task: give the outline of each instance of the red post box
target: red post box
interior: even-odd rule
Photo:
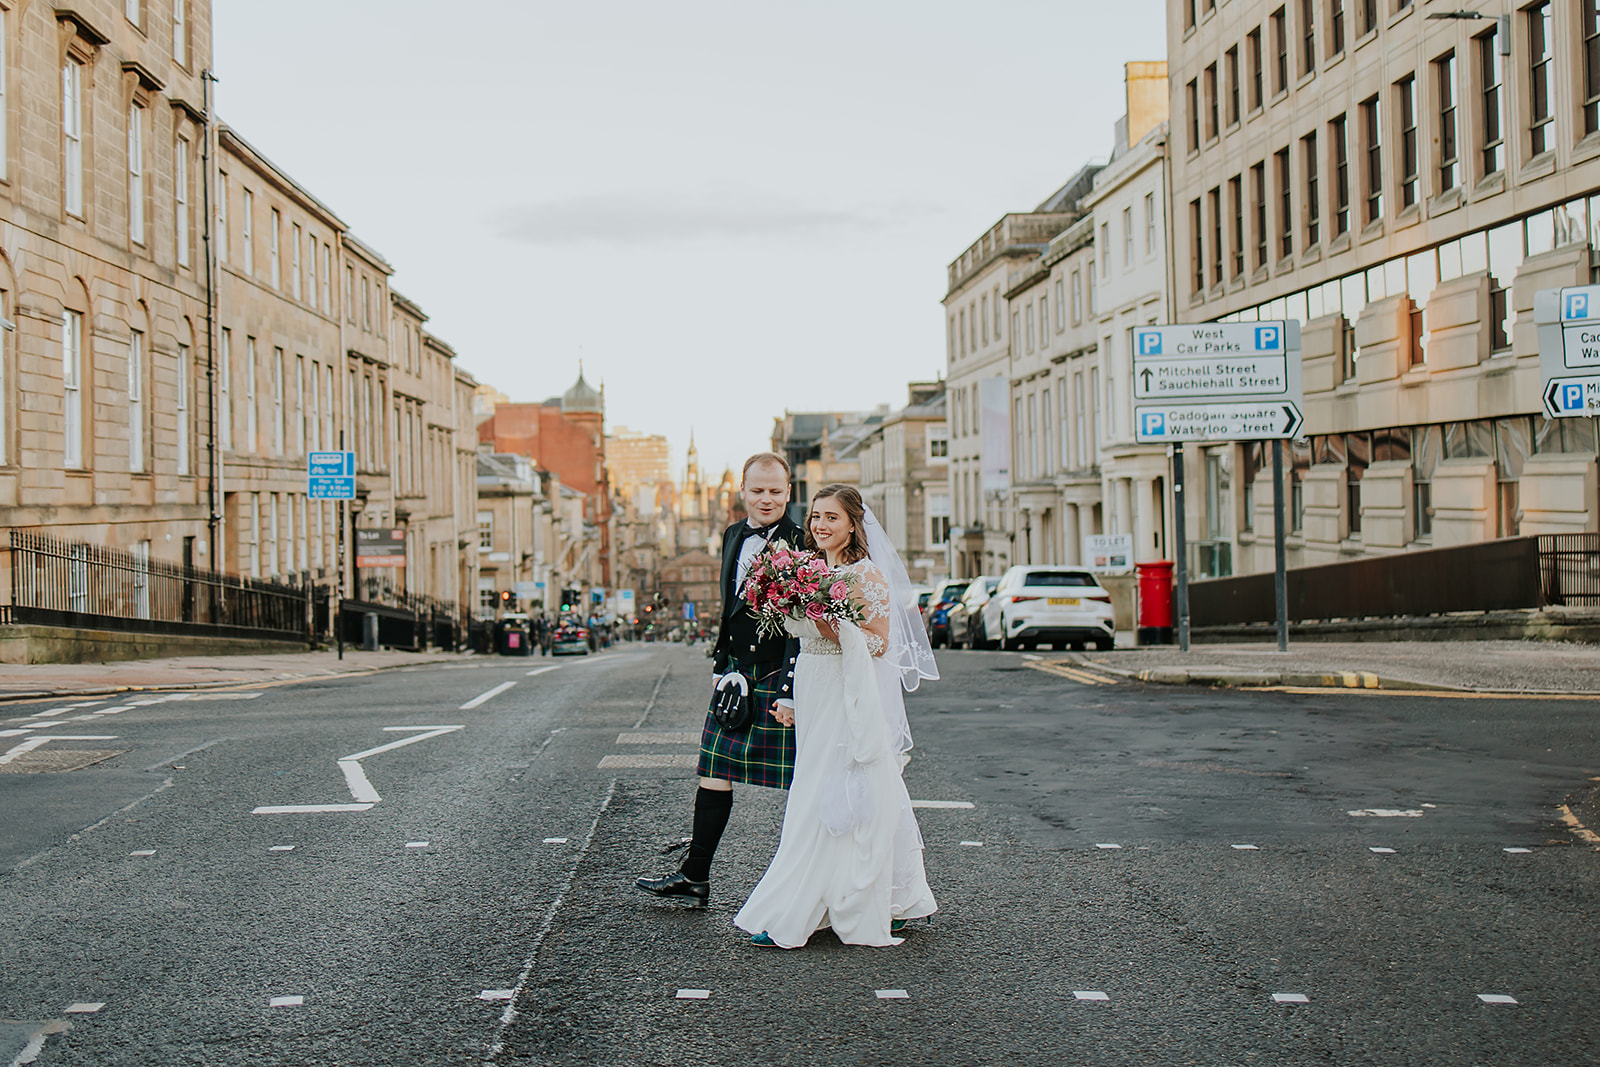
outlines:
[[[1137,644],[1142,645],[1171,645],[1174,639],[1173,580],[1174,564],[1171,560],[1135,563],[1138,599],[1137,624]]]

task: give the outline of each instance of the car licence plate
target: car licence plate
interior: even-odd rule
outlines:
[[[1078,606],[1080,602],[1079,598],[1048,598],[1048,604],[1052,606]]]

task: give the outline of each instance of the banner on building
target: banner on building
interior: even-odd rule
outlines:
[[[980,380],[979,387],[981,441],[981,488],[985,494],[1001,493],[1009,489],[1011,470],[1011,423],[1009,409],[1009,383],[1006,377],[991,377]]]
[[[404,567],[406,563],[406,545],[404,528],[385,528],[381,529],[356,529],[356,562],[358,567],[364,568],[387,567]]]

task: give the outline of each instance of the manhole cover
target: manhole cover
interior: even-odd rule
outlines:
[[[0,765],[0,773],[22,774],[67,772],[83,768],[123,754],[129,750],[78,750],[54,748],[40,748],[22,754],[10,761]]]

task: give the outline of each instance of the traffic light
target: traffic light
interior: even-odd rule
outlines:
[[[502,590],[500,593],[500,598],[502,606],[509,607],[511,604],[513,596],[512,592],[508,590]]]

